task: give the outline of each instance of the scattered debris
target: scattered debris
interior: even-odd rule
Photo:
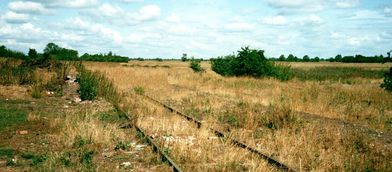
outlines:
[[[82,101],[79,97],[75,97],[73,101],[73,102],[78,103]]]
[[[26,130],[20,130],[16,132],[18,133],[16,134],[24,135],[28,134],[28,131]]]
[[[144,149],[147,145],[137,145],[134,147],[136,148],[134,149],[139,151]]]
[[[131,166],[131,162],[123,162],[119,165],[121,166],[119,167],[126,168]]]

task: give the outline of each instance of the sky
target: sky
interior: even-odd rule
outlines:
[[[0,45],[27,53],[29,48],[34,48],[41,53],[48,42],[53,42],[62,47],[78,50],[80,55],[84,53],[106,53],[110,51],[116,54],[134,58],[138,57],[149,58],[180,58],[185,53],[196,58],[208,58],[232,54],[244,46],[264,50],[267,57],[277,57],[281,54],[293,54],[299,57],[306,55],[313,57],[318,56],[322,58],[334,57],[338,54],[347,55],[361,54],[366,55],[384,55],[392,49],[392,0],[110,0],[10,0],[0,0]]]

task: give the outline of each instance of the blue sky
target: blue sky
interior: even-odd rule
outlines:
[[[76,0],[32,0],[28,1],[16,0],[1,0],[0,5],[0,43],[10,48],[26,52],[30,48],[34,48],[41,52],[48,42],[53,42],[63,47],[75,49],[82,53],[96,53],[112,51],[117,54],[133,57],[162,58],[180,58],[183,53],[200,58],[208,58],[233,53],[243,45],[265,50],[266,56],[277,56],[291,53],[301,57],[305,55],[316,56],[324,58],[333,56],[337,54],[348,55],[362,54],[367,55],[383,54],[392,49],[392,0],[386,0],[228,0]]]

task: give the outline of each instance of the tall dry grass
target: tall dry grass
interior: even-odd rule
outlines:
[[[274,79],[257,79],[245,77],[222,77],[211,71],[208,63],[202,61],[202,67],[207,71],[202,74],[196,74],[183,62],[137,62],[133,61],[126,65],[110,63],[86,63],[88,69],[100,71],[110,78],[121,91],[131,99],[142,100],[129,94],[135,87],[142,88],[146,94],[171,105],[233,135],[281,160],[299,168],[316,171],[371,170],[390,170],[391,144],[363,130],[358,131],[354,128],[329,121],[322,122],[297,116],[296,111],[302,111],[333,119],[347,121],[358,126],[385,133],[390,134],[391,130],[392,108],[392,95],[379,88],[382,79],[351,78],[349,83],[339,81],[300,81],[295,79],[287,82],[281,82]],[[297,68],[316,68],[320,66],[341,67],[354,67],[374,69],[380,69],[392,64],[365,64],[311,63],[302,64],[296,63],[292,65]],[[151,113],[142,103],[135,101],[130,103],[132,113],[145,115]],[[139,67],[146,64],[151,65],[167,65],[171,68],[161,68]],[[162,113],[151,111],[155,114]]]

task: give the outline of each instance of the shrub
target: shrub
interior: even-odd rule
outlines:
[[[291,79],[290,68],[285,66],[277,66],[272,62],[269,61],[265,58],[263,50],[251,49],[248,47],[243,47],[238,53],[237,55],[231,55],[224,57],[220,57],[216,59],[212,59],[212,70],[224,76],[245,76],[260,77],[267,76],[274,77],[281,80],[286,80]]]
[[[389,72],[385,73],[384,76],[384,83],[381,84],[381,87],[388,91],[392,92],[392,67],[391,67]]]
[[[80,95],[81,100],[92,100],[96,98],[98,89],[97,87],[98,83],[97,79],[93,76],[91,72],[86,70],[81,72],[80,72],[77,78],[78,83],[79,81],[79,86],[80,86],[78,91]]]
[[[200,64],[200,61],[196,60],[192,60],[190,63],[190,68],[193,69],[194,72],[200,72],[204,71]]]

